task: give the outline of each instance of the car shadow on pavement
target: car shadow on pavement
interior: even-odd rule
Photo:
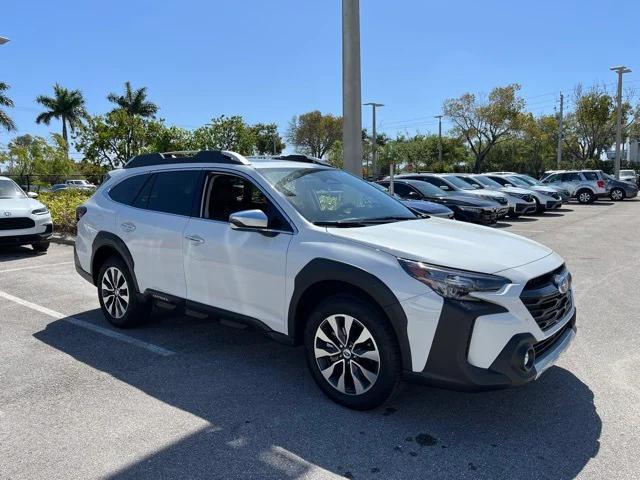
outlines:
[[[6,247],[0,246],[0,263],[15,260],[46,255],[46,252],[35,252],[32,248],[23,246],[17,247],[9,246],[11,247]]]
[[[117,472],[105,472],[105,477],[114,479],[167,478],[296,478],[304,476],[322,477],[322,469],[351,478],[463,478],[574,479],[598,452],[602,426],[590,388],[568,370],[554,366],[537,382],[515,389],[469,394],[408,384],[387,406],[367,412],[350,411],[325,398],[307,373],[303,349],[283,346],[252,329],[242,331],[225,327],[212,320],[166,315],[142,328],[121,332],[177,352],[164,357],[77,327],[64,320],[55,321],[34,335],[38,340],[169,405],[206,420],[209,426],[182,436],[178,430],[173,444],[163,441],[143,458],[138,458]],[[109,412],[116,438],[137,433],[129,418],[120,424],[117,409]],[[94,310],[73,316],[106,327],[99,311]],[[158,417],[158,424],[172,420]],[[124,447],[114,444],[114,453]]]

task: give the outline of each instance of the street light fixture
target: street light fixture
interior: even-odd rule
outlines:
[[[375,174],[377,167],[377,144],[376,121],[376,111],[377,107],[381,107],[385,105],[384,104],[372,102],[368,102],[363,104],[363,105],[372,107],[372,161],[371,167]]]
[[[617,66],[609,68],[618,74],[617,93],[617,101],[616,136],[615,163],[615,178],[619,180],[620,176],[621,150],[621,135],[622,113],[621,109],[622,105],[622,80],[623,74],[631,72],[631,69],[625,66]]]
[[[7,44],[5,43],[9,42],[9,39],[5,37],[0,36],[0,45]]]

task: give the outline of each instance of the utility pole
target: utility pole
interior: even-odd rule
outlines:
[[[563,113],[564,97],[561,91],[560,94],[560,108],[559,112],[558,133],[557,156],[557,169],[560,170],[561,168],[562,153],[563,131]]]
[[[616,109],[617,113],[616,124],[616,138],[615,161],[615,177],[618,181],[620,179],[621,147],[621,140],[622,132],[621,134],[622,111],[621,109],[622,105],[622,78],[623,74],[631,72],[631,69],[625,66],[616,66],[609,69],[618,73],[617,95],[617,105]]]
[[[438,152],[439,162],[442,163],[443,159],[442,138],[442,121],[443,115],[437,115],[433,117],[438,119]]]
[[[358,176],[362,176],[362,142],[361,93],[360,44],[360,33],[359,0],[342,0],[342,27],[343,111],[343,134],[344,170]]]
[[[385,105],[384,104],[372,102],[364,103],[365,106],[372,106],[372,163],[371,168],[374,174],[377,174],[377,144],[376,121],[376,111],[377,107],[381,107]]]

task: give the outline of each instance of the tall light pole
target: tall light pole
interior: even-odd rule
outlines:
[[[438,128],[438,150],[439,162],[442,163],[443,159],[442,137],[442,121],[443,115],[437,115],[433,118],[437,118],[439,127]]]
[[[7,43],[8,41],[9,43],[9,39],[5,37],[0,36],[0,45],[3,45]]]
[[[564,101],[564,97],[562,93],[560,93],[560,106],[558,124],[558,133],[557,156],[557,169],[560,170],[561,168],[562,153],[563,131],[563,115]]]
[[[616,66],[609,69],[618,73],[617,93],[617,101],[616,136],[615,163],[615,178],[619,180],[620,178],[620,170],[621,154],[620,150],[621,146],[621,134],[622,112],[622,80],[623,74],[632,72],[627,66]]]
[[[372,107],[372,169],[374,173],[377,173],[377,144],[376,121],[376,108],[384,106],[384,104],[372,102],[369,102],[364,104],[364,105]]]
[[[342,61],[343,77],[342,81],[343,93],[343,132],[344,170],[358,176],[362,176],[362,145],[361,88],[360,49],[360,33],[359,0],[342,0]]]

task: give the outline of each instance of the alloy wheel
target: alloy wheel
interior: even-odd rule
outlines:
[[[615,189],[611,191],[611,198],[614,200],[619,201],[617,200],[622,200],[623,196],[623,194],[622,190],[618,189]]]
[[[589,202],[591,198],[591,194],[587,192],[582,192],[579,197],[579,201],[582,203],[587,203]]]
[[[380,352],[371,332],[358,320],[346,314],[335,314],[324,319],[317,328],[314,340],[314,352],[316,363],[325,380],[334,388],[342,393],[350,395],[360,395],[372,388],[376,381],[380,372]]]
[[[124,274],[117,267],[110,267],[105,272],[102,278],[100,293],[102,297],[105,308],[113,318],[120,319],[125,315],[129,306],[129,288]]]

